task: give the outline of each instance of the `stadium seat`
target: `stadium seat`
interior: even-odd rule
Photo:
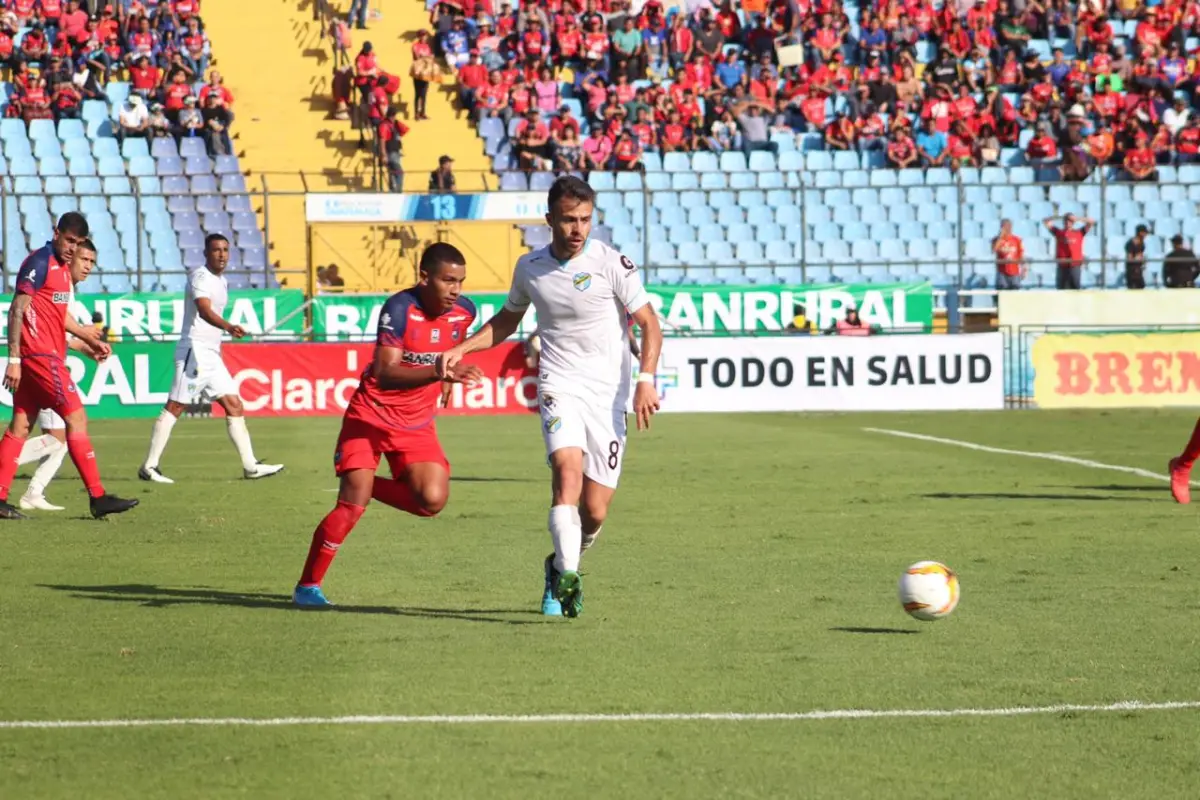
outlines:
[[[757,187],[757,175],[749,172],[733,172],[728,174],[728,180],[729,188],[735,190],[743,190]]]

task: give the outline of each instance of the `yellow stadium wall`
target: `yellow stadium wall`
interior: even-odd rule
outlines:
[[[527,249],[522,242],[521,230],[514,224],[507,222],[457,222],[453,223],[400,223],[385,225],[334,223],[312,225],[309,234],[312,268],[337,264],[347,292],[390,292],[413,283],[420,254],[428,244],[439,241],[449,242],[464,252],[468,267],[467,287],[471,291],[508,291],[515,262]]]

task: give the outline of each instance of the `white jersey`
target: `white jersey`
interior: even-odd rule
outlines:
[[[505,309],[522,313],[532,304],[536,310],[540,343],[539,388],[557,394],[576,397],[593,406],[625,410],[630,393],[632,364],[628,342],[626,313],[634,313],[650,301],[633,261],[600,241],[589,240],[578,257],[562,263],[551,253],[549,246],[531,252],[518,259]]]
[[[185,293],[183,325],[175,356],[177,361],[185,359],[189,351],[197,349],[219,352],[223,331],[200,318],[196,306],[196,299],[205,298],[210,299],[212,310],[219,316],[223,315],[228,302],[228,284],[224,276],[214,274],[204,266],[193,270],[189,275]]]

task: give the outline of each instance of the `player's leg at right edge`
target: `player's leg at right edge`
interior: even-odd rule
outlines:
[[[1200,420],[1198,420],[1187,444],[1180,455],[1170,460],[1168,465],[1171,482],[1171,491],[1174,498],[1180,504],[1190,504],[1190,476],[1193,465],[1200,456]]]

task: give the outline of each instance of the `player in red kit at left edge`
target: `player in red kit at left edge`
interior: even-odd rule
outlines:
[[[65,363],[67,333],[74,335],[100,356],[107,356],[112,349],[97,337],[94,328],[81,326],[70,316],[68,307],[73,283],[85,278],[95,260],[96,247],[88,240],[88,223],[82,215],[71,211],[60,218],[52,241],[27,256],[17,275],[15,296],[8,314],[9,356],[3,384],[13,395],[12,421],[0,440],[0,519],[20,519],[24,517],[7,499],[24,443],[40,410],[51,409],[65,420],[68,452],[82,478],[89,495],[91,513],[98,518],[132,509],[138,502],[105,494],[87,428],[85,410]]]
[[[477,312],[473,303],[460,295],[466,272],[464,256],[458,249],[444,242],[428,246],[420,260],[418,285],[390,297],[381,310],[373,361],[363,372],[360,385],[348,404],[334,455],[334,467],[341,481],[336,505],[315,530],[303,572],[292,596],[296,605],[311,608],[331,607],[320,586],[339,548],[373,499],[416,516],[433,517],[447,504],[449,490],[449,464],[437,436],[434,420],[443,382],[436,373],[436,356],[464,340]],[[483,377],[480,368],[463,364],[445,379],[453,383],[473,384]],[[393,478],[385,479],[375,475],[381,457],[386,457]]]

